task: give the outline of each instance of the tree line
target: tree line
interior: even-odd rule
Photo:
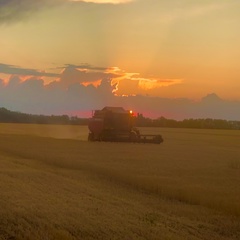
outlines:
[[[152,119],[144,117],[142,114],[137,114],[136,119],[136,125],[140,127],[159,127],[180,128],[188,128],[209,129],[240,129],[240,121],[232,121],[220,119],[213,119],[209,118],[201,119],[185,119],[181,121],[174,120],[172,119],[168,119],[164,117],[160,117],[156,119]]]
[[[71,117],[67,115],[61,115],[57,116],[53,115],[49,116],[43,115],[39,115],[29,114],[18,112],[11,111],[4,108],[0,108],[0,122],[3,123],[26,123],[45,124],[71,124],[82,125],[86,125],[88,121],[88,119],[84,118],[80,118],[75,116]]]
[[[157,127],[180,128],[188,128],[211,129],[240,129],[240,121],[231,121],[219,119],[213,119],[209,118],[203,119],[185,119],[181,121],[174,120],[172,119],[168,119],[164,117],[160,117],[156,119],[147,118],[140,114],[135,115],[135,125],[138,127]],[[81,125],[88,125],[88,118],[80,118],[76,116],[60,115],[61,116],[51,115],[52,116],[40,115],[28,114],[19,112],[11,111],[5,108],[0,108],[0,123],[24,123],[47,124],[58,124]]]

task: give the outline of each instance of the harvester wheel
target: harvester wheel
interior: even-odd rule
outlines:
[[[88,141],[94,141],[94,134],[93,133],[89,133],[88,137]]]
[[[101,142],[103,138],[101,133],[100,135],[99,133],[98,140],[100,142]]]
[[[138,136],[136,132],[135,131],[131,131],[130,134],[130,141],[133,142],[137,142]]]

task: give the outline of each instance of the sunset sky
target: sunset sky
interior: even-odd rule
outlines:
[[[164,114],[168,117],[182,118],[191,116],[183,111],[180,115],[174,111],[180,107],[183,100],[192,104],[202,102],[207,99],[222,102],[228,104],[240,107],[240,33],[239,29],[240,19],[240,0],[204,0],[200,1],[180,0],[87,0],[83,1],[57,0],[0,0],[0,106],[15,110],[38,113],[52,113],[87,111],[91,108],[100,108],[99,99],[103,105],[111,105],[122,104],[126,107],[133,107],[136,111],[153,112],[157,115]],[[167,113],[167,107],[172,100],[175,104],[172,112]],[[144,103],[150,102],[143,108],[143,103],[138,100],[141,96],[145,98]],[[45,103],[47,97],[50,109],[44,109]],[[206,111],[201,114],[192,117],[207,117]],[[232,114],[232,119],[238,119],[239,115]],[[62,108],[56,103],[60,100]],[[218,117],[229,118],[225,115]],[[162,113],[160,108],[165,109]],[[98,100],[94,101],[96,95]],[[65,98],[60,94],[65,94]]]

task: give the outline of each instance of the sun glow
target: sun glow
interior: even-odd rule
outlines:
[[[139,88],[146,90],[150,90],[155,88],[166,87],[168,86],[182,83],[183,80],[181,79],[145,79],[139,78],[138,81]]]
[[[102,80],[96,80],[98,81],[90,82],[82,82],[81,84],[86,87],[86,86],[93,85],[94,87],[98,87],[101,83]]]
[[[123,70],[118,67],[110,67],[112,68],[108,68],[106,72],[112,74],[116,75],[116,77],[111,80],[111,85],[114,86],[113,94],[120,96],[124,96],[135,95],[143,91],[147,91],[163,87],[166,87],[177,84],[181,84],[183,81],[183,79],[171,79],[151,78],[141,77],[140,73],[132,72],[127,72]],[[130,95],[125,92],[129,92],[130,87],[133,91]]]

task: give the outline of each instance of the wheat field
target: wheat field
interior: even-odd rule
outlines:
[[[240,131],[222,130],[174,129],[160,128],[142,128],[141,133],[161,133],[164,139],[164,143],[160,144],[86,142],[88,131],[86,126],[39,125],[29,124],[0,124],[0,239],[25,240],[25,239],[48,240],[58,239],[62,240],[89,239],[141,239],[188,240],[206,239],[221,240],[240,239]]]

